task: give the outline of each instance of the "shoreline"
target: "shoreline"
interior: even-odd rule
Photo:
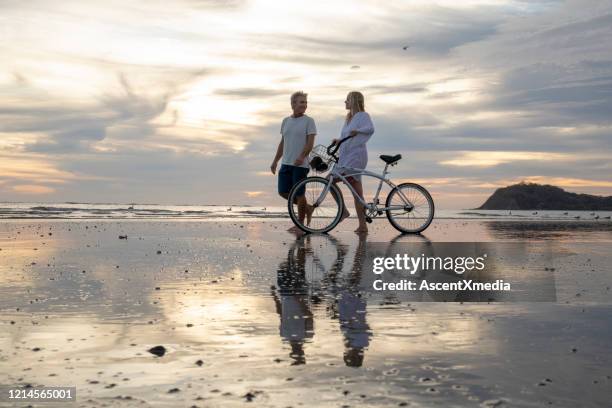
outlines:
[[[251,222],[260,221],[290,221],[290,216],[278,216],[274,215],[266,216],[257,216],[255,217],[246,215],[242,216],[223,217],[219,216],[201,217],[169,217],[165,218],[161,217],[60,217],[0,217],[0,221],[4,220],[11,221],[18,221],[22,220],[29,221],[33,220],[38,221],[54,220],[59,221],[193,221],[208,222],[212,221],[229,222],[238,220]],[[479,218],[471,217],[462,218],[458,217],[434,217],[433,223],[437,220],[468,221],[472,222],[487,221],[514,222],[549,222],[572,223],[584,223],[607,224],[612,225],[612,220],[606,219],[568,219],[547,217],[545,218],[505,218],[493,216]],[[383,215],[373,221],[384,222],[389,222]],[[348,219],[357,219],[353,214]]]

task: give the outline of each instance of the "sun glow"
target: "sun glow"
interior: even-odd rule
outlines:
[[[561,153],[539,152],[517,151],[465,151],[459,153],[459,157],[452,159],[441,161],[440,164],[450,166],[466,167],[470,166],[477,167],[491,167],[507,163],[518,161],[555,161],[570,160],[574,159],[573,155]]]

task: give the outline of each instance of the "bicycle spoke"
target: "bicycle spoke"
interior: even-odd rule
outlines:
[[[395,227],[405,232],[418,232],[427,227],[433,218],[433,202],[426,192],[422,187],[409,183],[398,186],[398,190],[394,190],[389,198],[388,206],[398,206],[402,207],[406,204],[403,197],[405,197],[412,206],[411,210],[398,209],[388,210],[387,215],[389,219]]]
[[[297,190],[301,189],[304,193],[303,198],[303,203],[307,208],[312,209],[310,224],[308,224],[308,220],[304,209],[302,214],[296,201],[290,207],[290,214],[293,221],[303,230],[309,232],[325,232],[330,230],[336,223],[340,216],[340,205],[341,199],[334,187],[326,192],[325,196],[321,196],[326,189],[328,181],[326,179],[313,177],[307,179],[299,184],[295,188],[295,193],[292,189],[292,196],[297,196]],[[320,201],[316,208],[311,207],[318,201]]]

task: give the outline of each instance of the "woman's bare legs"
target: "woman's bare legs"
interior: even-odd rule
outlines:
[[[355,207],[359,222],[359,225],[355,232],[360,233],[368,233],[368,228],[365,219],[365,208],[360,202],[357,197],[354,197],[354,201]],[[361,181],[357,180],[352,177],[348,177],[347,179],[355,191],[362,200],[364,199],[363,194],[363,189]]]
[[[347,209],[345,203],[343,206],[343,213],[339,221],[339,223],[350,216],[350,214]],[[340,196],[339,199],[340,199],[344,202],[343,196],[341,190],[339,189],[337,190],[340,192]],[[337,184],[340,180],[339,178],[334,178],[334,184]]]

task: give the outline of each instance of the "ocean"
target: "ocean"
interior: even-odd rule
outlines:
[[[123,203],[79,203],[75,202],[57,203],[31,202],[0,202],[0,219],[220,219],[288,218],[287,208],[283,206],[268,206],[200,205],[127,204]],[[484,219],[507,220],[549,220],[610,222],[612,215],[612,211],[544,211],[538,210],[510,211],[504,210],[436,209],[436,219]]]

